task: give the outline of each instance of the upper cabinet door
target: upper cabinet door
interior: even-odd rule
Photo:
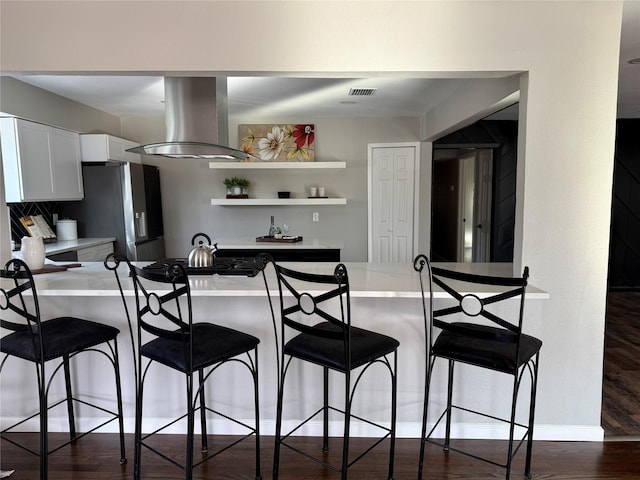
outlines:
[[[17,120],[18,167],[21,180],[14,185],[19,188],[22,199],[31,201],[46,200],[54,197],[54,190],[51,157],[49,147],[49,127],[45,125]]]
[[[105,134],[82,134],[80,137],[82,162],[89,163],[102,163],[111,161],[122,162],[141,163],[141,156],[127,151],[127,149],[133,148],[139,146],[137,143],[124,139]]]
[[[83,189],[82,174],[80,158],[80,146],[79,135],[73,132],[51,128],[49,137],[54,189],[56,199],[61,200],[75,200],[83,198]]]
[[[83,198],[83,189],[81,173],[79,134],[37,123],[15,118],[1,118],[0,123],[0,142],[2,146],[2,157],[4,176],[6,201],[10,203],[32,201],[79,200]]]

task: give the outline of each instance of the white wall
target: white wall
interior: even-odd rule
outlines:
[[[75,131],[87,133],[109,133],[117,136],[121,135],[120,119],[114,116],[41,89],[7,76],[1,76],[0,81],[0,112],[9,113],[27,119]]]
[[[440,1],[388,2],[280,2],[274,1],[216,2],[36,2],[3,0],[1,7],[2,70],[53,72],[161,72],[215,74],[229,72],[292,75],[348,76],[361,74],[452,75],[456,72],[528,72],[524,97],[526,105],[520,134],[519,167],[522,183],[518,196],[517,259],[531,268],[531,282],[552,295],[533,330],[544,339],[536,421],[543,424],[576,425],[590,431],[600,425],[602,357],[616,107],[618,59],[622,5],[620,1],[584,2],[452,2]]]
[[[164,158],[147,157],[143,161],[160,166],[167,252],[168,256],[183,256],[191,249],[190,242],[192,235],[201,231],[210,235],[213,239],[225,237],[254,237],[268,234],[270,215],[275,215],[277,225],[288,224],[291,233],[310,238],[324,238],[342,240],[345,246],[341,258],[346,261],[367,261],[367,144],[377,142],[418,141],[418,118],[361,118],[357,119],[315,118],[310,116],[303,118],[230,118],[230,145],[240,146],[237,140],[238,123],[315,123],[315,155],[317,161],[346,161],[347,170],[297,171],[254,171],[210,170],[207,161],[190,160],[180,161]],[[250,196],[276,198],[278,190],[290,190],[295,197],[306,197],[309,185],[325,186],[329,196],[347,197],[347,205],[314,207],[302,206],[227,207],[210,205],[211,198],[224,198],[226,190],[222,182],[224,178],[236,175],[250,179]],[[128,118],[123,124],[123,135],[144,143],[165,139],[164,125],[161,121],[147,122],[140,118]],[[320,214],[320,221],[316,223],[310,218],[315,210]]]

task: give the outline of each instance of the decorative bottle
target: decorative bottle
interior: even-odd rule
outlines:
[[[274,217],[272,214],[271,218],[271,222],[268,236],[270,237],[274,237],[275,232],[275,228]]]

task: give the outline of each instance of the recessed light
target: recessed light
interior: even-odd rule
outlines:
[[[629,60],[628,63],[631,64],[640,64],[640,57],[636,58],[634,58]]]

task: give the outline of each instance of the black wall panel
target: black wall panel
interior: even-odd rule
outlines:
[[[609,259],[609,271],[608,284],[610,289],[623,290],[640,290],[640,119],[618,119],[617,124],[617,129],[614,167],[611,229]]]

